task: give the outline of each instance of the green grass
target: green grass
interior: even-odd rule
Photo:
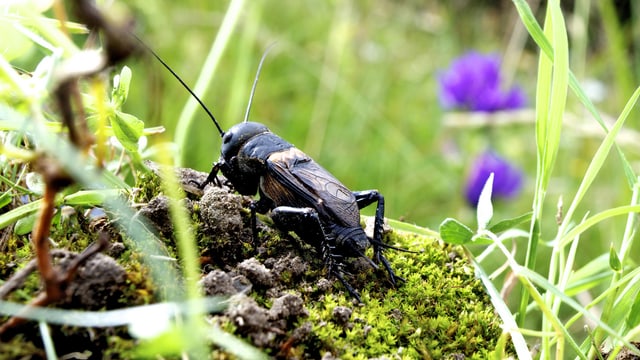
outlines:
[[[518,11],[533,39],[541,48],[539,60],[536,99],[537,172],[531,223],[525,260],[522,265],[502,243],[507,240],[523,236],[519,234],[499,236],[479,225],[478,236],[471,237],[469,233],[448,230],[448,235],[456,242],[464,241],[469,243],[477,237],[488,238],[494,240],[495,248],[490,247],[481,255],[482,259],[495,249],[499,249],[508,261],[499,273],[508,268],[521,285],[518,312],[513,315],[505,311],[500,312],[505,322],[520,329],[515,332],[537,338],[541,341],[540,358],[564,358],[568,356],[592,359],[599,351],[613,347],[616,353],[624,346],[639,351],[629,343],[637,336],[631,329],[637,325],[636,295],[639,290],[628,251],[633,243],[632,230],[636,223],[634,213],[638,211],[636,190],[630,200],[631,204],[602,210],[594,215],[578,211],[579,206],[592,192],[591,187],[597,176],[603,172],[610,150],[615,147],[622,162],[621,174],[633,190],[637,187],[636,176],[622,149],[615,144],[615,139],[640,96],[640,88],[634,92],[613,126],[603,124],[595,107],[585,95],[569,68],[567,33],[559,2],[549,2],[543,29],[538,25],[525,1],[515,1]],[[557,228],[555,238],[552,230],[543,226],[544,209],[551,178],[555,172],[562,143],[561,131],[565,131],[563,122],[568,88],[574,91],[584,106],[604,128],[607,134],[588,164],[567,209],[559,204],[556,213]],[[610,239],[608,270],[596,261],[581,266],[578,261],[590,258],[580,251],[585,245],[580,241],[586,231],[601,225],[601,221],[620,215],[628,215],[624,235],[618,240]],[[577,271],[591,274],[579,281],[589,280],[589,291],[598,294],[607,283],[612,288],[624,288],[624,291],[604,291],[600,297],[592,302],[580,303],[566,293],[579,279],[572,276]],[[592,325],[585,324],[588,337],[572,331],[569,326],[582,317],[588,318]],[[550,247],[550,258],[536,267],[536,258],[541,255],[539,245]],[[493,292],[494,305],[500,310],[506,307],[501,296]],[[479,219],[482,212],[493,214],[488,200],[478,207]],[[522,342],[517,343],[519,358],[527,353]],[[463,227],[450,219],[446,224],[446,229]],[[599,317],[588,310],[600,306],[602,313]],[[532,315],[540,316],[541,322],[525,321]],[[563,317],[575,312],[569,324],[564,323]],[[480,274],[488,280],[495,278],[496,272],[490,276]],[[607,277],[600,276],[603,272],[609,272]],[[491,290],[492,283],[484,281]]]

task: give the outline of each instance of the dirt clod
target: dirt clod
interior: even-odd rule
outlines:
[[[259,346],[268,346],[274,342],[277,334],[270,329],[270,323],[268,320],[268,310],[259,306],[253,299],[245,296],[240,296],[227,310],[227,315],[238,328],[239,332],[251,338],[253,343]]]
[[[79,269],[74,279],[69,286],[69,298],[60,304],[66,307],[96,310],[103,308],[116,308],[122,306],[119,302],[126,286],[126,273],[123,267],[118,264],[114,259],[106,255],[98,253],[86,261]],[[65,268],[78,254],[71,252],[65,251],[60,253],[58,261],[61,267]]]
[[[267,288],[274,286],[274,277],[272,272],[264,266],[264,265],[254,258],[250,258],[241,262],[238,266],[238,270],[241,274],[245,276],[256,286]]]
[[[336,306],[333,310],[332,312],[333,320],[338,324],[343,326],[347,324],[352,314],[352,309],[349,308],[344,306]]]
[[[106,254],[114,258],[118,258],[119,256],[123,254],[126,249],[125,245],[121,242],[113,242],[105,252],[106,252]]]
[[[339,359],[332,354],[333,353],[327,352],[325,353],[324,353],[321,359],[324,360],[334,360]]]
[[[233,298],[234,300],[225,313],[228,318],[237,326],[239,333],[249,337],[258,346],[262,346],[277,347],[281,341],[285,338],[290,325],[296,322],[299,318],[308,316],[308,311],[304,306],[303,301],[299,296],[291,294],[286,294],[274,300],[272,307],[269,309],[262,307],[253,299],[244,295],[239,295]],[[305,337],[311,332],[311,325],[304,325],[294,330],[293,336],[297,339]]]
[[[201,281],[201,285],[203,288],[206,295],[211,296],[222,295],[222,296],[235,294],[237,290],[233,285],[233,278],[227,273],[221,270],[216,269],[208,273]]]
[[[300,326],[298,328],[294,329],[292,337],[293,337],[298,341],[302,341],[308,337],[311,333],[313,328],[313,326],[311,322],[307,321],[308,322],[305,322]]]
[[[154,224],[158,232],[165,238],[170,239],[173,237],[173,227],[170,215],[169,206],[169,199],[163,195],[159,195],[151,200],[148,204],[139,210],[138,215],[143,216]],[[192,202],[188,198],[183,201],[188,208],[192,208]]]
[[[308,317],[308,311],[304,307],[304,303],[301,297],[291,294],[286,294],[274,300],[273,304],[269,312],[269,317],[272,321],[279,320],[287,320],[291,318],[296,318],[301,316]]]
[[[298,278],[305,273],[308,269],[308,263],[304,262],[300,256],[295,256],[291,254],[287,254],[286,256],[276,259],[272,266],[272,271],[277,277],[281,279],[285,276],[289,276],[293,280]],[[265,266],[267,263],[265,260]]]
[[[319,293],[324,293],[326,292],[332,287],[333,283],[332,281],[324,277],[317,280],[316,285]]]
[[[208,258],[210,263],[217,267],[225,269],[247,258],[247,252],[253,251],[252,241],[253,237],[251,229],[248,225],[250,218],[245,209],[248,203],[246,198],[229,192],[228,189],[209,186],[205,188],[204,196],[198,201],[199,215],[201,225],[202,237],[200,241],[201,254]]]
[[[222,236],[237,242],[245,241],[252,238],[245,231],[243,219],[241,215],[243,211],[242,197],[230,193],[224,189],[210,186],[205,189],[205,192],[199,202],[200,206],[200,213],[206,232],[218,236]]]

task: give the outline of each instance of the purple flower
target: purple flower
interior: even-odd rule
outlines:
[[[489,150],[479,155],[473,165],[467,180],[465,192],[467,202],[472,206],[476,207],[481,192],[490,174],[494,173],[493,191],[492,193],[494,198],[511,198],[518,194],[522,186],[522,181],[523,175],[521,170],[511,164],[491,150]]]
[[[449,69],[439,74],[438,78],[440,86],[439,98],[442,106],[446,109],[455,109],[486,112],[522,108],[526,103],[526,97],[523,91],[517,87],[513,87],[507,91],[501,90],[500,59],[495,55],[485,55],[472,51],[453,61]]]

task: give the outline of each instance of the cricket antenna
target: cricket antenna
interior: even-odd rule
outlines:
[[[270,45],[267,48],[264,52],[259,63],[255,78],[252,87],[250,95],[245,114],[244,120],[245,124],[248,120],[251,106],[257,85],[259,77],[264,61],[265,60],[267,55],[270,51],[275,45],[276,43],[275,42]]]
[[[178,74],[174,72],[170,66],[152,49],[141,39],[136,35],[132,33],[133,36],[141,43],[143,47],[153,55],[183,86],[196,100],[205,111],[212,120],[220,134],[221,137],[224,136],[224,132],[217,121],[214,116],[203,102],[192,90],[181,78]]]

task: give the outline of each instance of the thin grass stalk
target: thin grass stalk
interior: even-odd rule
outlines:
[[[211,83],[223,54],[226,47],[230,41],[233,30],[238,22],[244,6],[245,0],[231,0],[220,28],[212,44],[193,91],[201,97],[206,93]],[[189,97],[181,112],[176,126],[175,135],[175,140],[178,149],[188,148],[190,140],[189,131],[194,121],[194,115],[198,105],[197,101],[193,97]],[[184,154],[180,154],[177,158],[177,165],[182,166],[185,161]]]
[[[170,152],[168,148],[158,152],[163,166],[161,170],[162,174],[162,187],[169,200],[169,208],[182,267],[187,293],[187,300],[198,300],[201,296],[198,282],[200,275],[199,260],[196,240],[193,236],[192,226],[187,211],[184,207],[184,201],[186,197],[176,177],[175,170],[171,165]],[[192,346],[191,350],[200,357],[206,356],[207,350],[205,337],[206,331],[201,316],[205,311],[200,301],[190,301],[191,306],[195,307],[189,314],[186,322],[184,335],[189,337],[186,343]]]
[[[591,8],[591,0],[583,0],[574,2],[574,20],[571,27],[570,33],[572,46],[571,51],[571,67],[578,78],[582,78],[585,73],[587,57],[588,32],[587,31],[589,24],[589,16]]]
[[[521,331],[518,327],[516,320],[507,305],[501,297],[499,292],[495,287],[491,280],[484,271],[477,259],[465,248],[465,251],[468,259],[470,259],[473,265],[477,276],[484,284],[490,296],[490,299],[493,305],[504,324],[504,332],[510,334],[518,359],[526,360],[532,358],[526,342]],[[499,242],[501,240],[495,239]]]
[[[96,144],[95,153],[97,165],[98,167],[102,167],[107,153],[107,137],[106,133],[107,121],[107,112],[105,104],[106,89],[102,78],[97,78],[91,80],[91,89],[95,100],[97,113],[96,138]]]
[[[608,323],[609,317],[615,304],[621,295],[619,286],[616,286],[623,275],[625,261],[632,243],[637,221],[637,213],[631,211],[627,216],[627,220],[621,246],[620,255],[620,261],[623,266],[623,270],[619,272],[615,271],[613,273],[609,287],[610,288],[614,289],[612,294],[607,297],[602,312],[602,321]],[[640,186],[637,182],[632,195],[630,206],[638,206],[640,199]],[[600,345],[605,335],[603,329],[597,327],[593,333],[593,338],[596,345]],[[591,357],[596,350],[592,347],[589,354]]]
[[[575,256],[577,252],[578,246],[580,242],[580,237],[576,236],[571,243],[571,246],[568,254],[565,258],[563,253],[560,257],[561,260],[564,260],[559,269],[560,269],[558,285],[559,289],[564,292],[569,282],[570,277],[573,272],[573,267],[575,263]],[[557,314],[559,313],[561,303],[560,299],[556,298],[553,301],[552,308],[554,313]],[[564,251],[562,247],[559,251]],[[583,221],[585,220],[583,217]]]
[[[45,353],[47,357],[47,360],[57,360],[58,358],[55,349],[55,347],[48,324],[43,321],[39,321],[38,324],[42,340],[43,340],[43,345],[45,349]]]
[[[551,20],[554,52],[552,82],[549,107],[549,114],[547,126],[547,138],[544,145],[545,152],[544,157],[543,188],[546,192],[557,157],[560,146],[560,135],[562,127],[562,121],[567,100],[567,93],[569,89],[569,45],[567,37],[567,31],[559,1],[550,1],[548,7]],[[561,252],[553,252],[550,261],[548,278],[551,283],[555,283],[561,258]],[[542,331],[550,331],[552,326],[557,330],[557,325],[549,321],[549,316],[542,316]],[[543,337],[541,354],[544,358],[545,352],[551,353],[549,337]],[[557,359],[563,358],[565,342],[559,341],[556,349]],[[563,326],[561,337],[571,343],[575,342]],[[545,306],[550,306],[554,295],[547,292],[544,296]],[[558,314],[549,309],[556,318]],[[526,267],[532,270],[533,267]]]
[[[638,219],[637,214],[633,213],[629,213],[628,215],[624,233],[620,248],[620,258],[623,265],[624,265],[625,261],[629,256],[629,252],[634,241],[634,237],[638,223]],[[640,177],[634,185],[630,205],[636,205],[640,204]]]
[[[531,232],[526,255],[525,266],[530,269],[535,268],[537,248],[541,233],[540,226],[542,219],[542,212],[548,184],[558,153],[561,129],[568,88],[569,77],[568,64],[568,42],[564,20],[558,1],[553,1],[548,4],[544,28],[544,33],[547,38],[552,40],[554,51],[554,56],[552,61],[541,52],[539,59],[539,73],[536,97],[536,120],[537,164],[536,189],[534,199]],[[521,296],[519,325],[523,326],[526,315],[526,307],[528,303],[528,296],[524,287]],[[554,261],[552,257],[550,272],[550,276],[553,276]]]
[[[229,88],[229,100],[227,103],[223,119],[230,119],[238,123],[243,118],[244,112],[249,105],[247,104],[250,92],[251,80],[255,71],[255,65],[259,57],[254,56],[252,50],[257,42],[261,27],[261,21],[264,1],[253,1],[244,15],[245,19],[243,22],[242,33],[240,39],[236,44],[237,60]]]
[[[635,354],[640,355],[640,350],[609,326],[596,317],[588,311],[576,301],[562,292],[556,287],[539,274],[523,267],[519,267],[515,271],[522,279],[528,282],[527,287],[531,286],[533,291],[537,294],[539,294],[534,284],[538,287],[545,289],[548,292],[553,292],[555,296],[561,297],[564,303],[601,327],[616,341],[619,341]],[[587,358],[577,345],[572,337],[569,336],[565,338],[576,352],[580,358]],[[555,314],[543,310],[543,313],[548,316],[551,322],[559,321]],[[568,326],[562,325],[563,333],[568,330]],[[537,304],[542,308],[547,308],[546,304],[542,303]],[[544,358],[541,353],[541,358]]]
[[[558,246],[563,246],[574,238],[565,233],[571,222],[573,215],[582,199],[584,198],[588,189],[604,164],[611,148],[615,143],[615,138],[625,122],[630,113],[633,109],[640,96],[640,87],[634,93],[627,103],[620,116],[605,138],[596,152],[585,173],[579,187],[569,208],[566,213],[565,217],[558,229],[556,240]]]
[[[349,2],[337,2],[334,11],[333,21],[330,27],[330,32],[327,41],[322,68],[319,80],[319,85],[317,89],[305,144],[305,150],[311,154],[319,154],[322,148],[335,96],[339,81],[340,74],[340,70],[346,48],[350,39],[349,34],[349,28],[351,25],[351,11]]]
[[[504,55],[504,59],[502,63],[502,67],[504,76],[504,84],[505,88],[511,87],[513,83],[518,65],[520,63],[528,38],[528,33],[525,27],[521,23],[517,23],[517,18],[515,23],[508,42]],[[540,0],[535,0],[531,5],[535,8],[539,7]]]
[[[622,286],[628,282],[632,282],[632,280],[640,281],[640,268],[637,268],[630,273],[623,277],[616,283],[612,286],[606,289],[603,293],[599,295],[583,308],[586,310],[588,310],[596,306],[610,297],[616,292],[618,288]],[[570,327],[584,315],[582,313],[578,313],[570,318],[566,323],[566,327]]]
[[[535,267],[537,250],[540,234],[540,223],[546,191],[543,186],[544,170],[544,152],[543,145],[546,140],[546,122],[548,121],[546,109],[549,109],[549,90],[551,81],[552,69],[552,65],[551,60],[541,54],[538,60],[538,75],[536,93],[536,133],[537,151],[536,182],[533,203],[533,209],[532,220],[530,228],[530,236],[528,240],[525,262],[525,266],[529,268]],[[519,310],[517,318],[517,322],[520,327],[524,327],[527,306],[529,302],[529,294],[524,286],[521,290]],[[547,32],[551,22],[548,10],[544,26]]]
[[[607,38],[606,45],[608,49],[607,53],[611,60],[613,75],[617,92],[616,98],[621,99],[629,98],[633,92],[635,80],[628,54],[629,50],[626,44],[624,35],[619,22],[615,7],[614,0],[601,0],[596,2],[598,6],[602,20],[602,24]]]
[[[640,33],[640,4],[636,1],[632,1],[630,2],[632,18],[631,24],[632,44],[634,51],[640,50],[640,36],[638,36]],[[640,79],[640,57],[634,56],[631,61],[632,61],[632,68],[635,69],[635,73],[636,79]]]

